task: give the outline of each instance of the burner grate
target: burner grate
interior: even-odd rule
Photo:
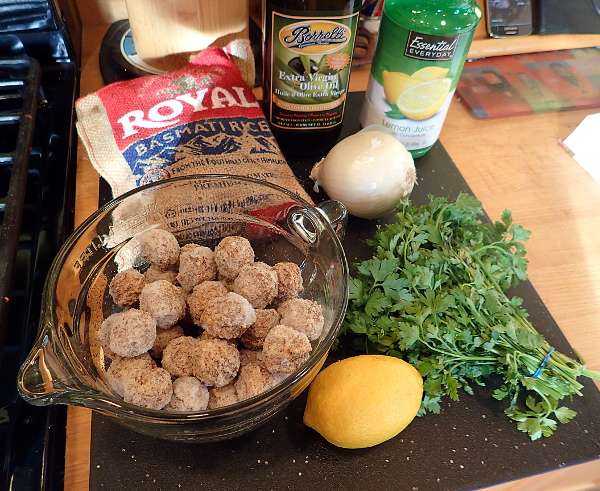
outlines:
[[[63,489],[66,410],[65,406],[43,407],[32,406],[20,398],[16,385],[18,369],[31,348],[39,327],[44,282],[54,258],[73,226],[76,137],[74,125],[74,103],[78,88],[78,69],[75,62],[60,60],[50,64],[25,56],[0,58],[0,453],[0,489],[36,489],[40,490]]]
[[[81,25],[74,0],[0,0],[0,490],[31,490],[46,491],[64,489],[66,410],[64,406],[40,407],[28,404],[19,395],[16,384],[18,371],[37,336],[41,315],[44,282],[56,254],[73,228],[76,160],[76,142],[74,103],[79,92],[79,57],[81,46]]]
[[[37,61],[29,57],[19,59],[0,59],[0,259],[0,348],[4,345],[8,314],[11,302],[11,288],[20,236],[20,230],[24,207],[29,165],[29,153],[32,146],[34,125],[41,80],[41,70]],[[0,366],[2,362],[2,350],[0,350]]]

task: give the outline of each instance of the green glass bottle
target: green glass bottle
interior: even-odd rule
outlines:
[[[341,131],[343,119],[359,13],[362,0],[264,0],[263,5],[263,96],[266,116],[277,141],[285,156],[324,156],[335,143]]]
[[[422,156],[431,148],[438,138],[478,23],[481,18],[481,10],[475,0],[385,0],[378,38],[360,121],[363,128],[372,124],[380,124],[392,130],[396,138],[404,144],[414,157]]]

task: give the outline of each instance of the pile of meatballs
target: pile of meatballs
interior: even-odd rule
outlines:
[[[257,261],[251,243],[242,236],[227,236],[213,249],[197,244],[179,245],[175,236],[166,230],[156,228],[145,232],[140,238],[140,252],[149,266],[144,273],[133,268],[118,272],[110,281],[108,291],[119,311],[104,319],[96,334],[109,365],[106,373],[109,384],[126,402],[148,408],[172,411],[199,411],[224,407],[260,394],[275,386],[307,360],[312,349],[311,342],[320,338],[324,323],[323,311],[315,301],[298,297],[304,289],[300,268],[293,262],[282,262],[272,265]]]

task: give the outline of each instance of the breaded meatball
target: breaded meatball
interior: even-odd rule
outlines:
[[[255,309],[263,309],[270,304],[277,294],[278,288],[278,282],[277,273],[271,267],[264,263],[260,262],[256,262],[250,265],[241,266],[238,276],[234,279],[231,290],[247,299]]]
[[[140,369],[134,370],[130,376],[125,379],[124,384],[124,391],[123,398],[125,402],[152,409],[161,409],[168,404],[171,399],[173,394],[171,377],[167,371],[161,368],[154,368],[152,369]]]
[[[122,397],[124,393],[124,381],[132,374],[134,370],[143,369],[151,369],[156,367],[156,364],[147,352],[135,357],[123,357],[117,356],[111,360],[111,364],[106,372],[108,382],[116,393]]]
[[[120,307],[128,307],[133,306],[138,302],[140,293],[146,282],[146,277],[136,269],[130,268],[116,274],[109,283],[109,293],[116,305]]]
[[[177,271],[170,269],[163,271],[160,270],[154,266],[150,266],[145,272],[146,282],[151,283],[158,280],[165,280],[175,285],[177,276]]]
[[[192,375],[196,357],[196,347],[199,341],[195,338],[191,336],[181,336],[175,338],[169,342],[163,351],[161,364],[163,368],[169,372],[174,377],[180,377]]]
[[[165,329],[161,328],[157,328],[156,339],[154,344],[150,350],[149,353],[153,358],[157,359],[161,359],[164,349],[169,343],[169,342],[178,337],[184,336],[184,331],[182,327],[178,325],[173,326]]]
[[[193,291],[187,298],[188,309],[192,320],[196,325],[200,325],[200,317],[205,308],[207,302],[213,298],[221,297],[229,293],[227,289],[221,281],[206,281],[194,287]]]
[[[270,330],[265,339],[263,346],[263,356],[265,365],[270,372],[276,374],[288,374],[293,372],[303,363],[308,359],[312,348],[309,340],[306,334],[284,325],[277,325]]]
[[[273,268],[277,273],[278,277],[278,289],[277,298],[284,300],[297,297],[303,290],[303,282],[300,268],[297,264],[290,262],[281,262],[274,265]]]
[[[136,309],[129,309],[124,311],[113,314],[104,321],[108,326],[107,337],[109,350],[118,355],[124,357],[134,357],[142,354],[150,349],[154,343],[156,336],[156,321],[153,316],[146,312]]]
[[[206,339],[222,339],[200,329],[199,337],[197,339],[201,340]],[[223,339],[227,342],[231,344],[235,347],[238,348],[238,340],[237,338],[234,338],[230,339]]]
[[[216,339],[203,339],[198,341],[196,347],[196,353],[193,374],[201,381],[208,386],[222,387],[228,384],[234,379],[238,372],[240,365],[240,359],[238,349],[230,343],[224,340],[215,338]]]
[[[225,339],[230,339],[237,338],[253,324],[256,320],[256,314],[250,303],[244,297],[232,292],[230,292],[223,296],[211,299],[206,304],[205,309],[201,312],[199,325],[206,331],[213,336]]]
[[[158,269],[164,271],[174,266],[177,262],[180,252],[180,246],[175,236],[171,233],[162,229],[155,228],[147,231],[142,234],[139,239],[140,245],[140,252],[149,264],[154,266]]]
[[[261,348],[268,332],[271,328],[280,323],[279,320],[279,315],[277,311],[273,309],[255,309],[256,319],[254,323],[240,336],[240,340],[245,347],[253,349]]]
[[[148,284],[142,289],[140,296],[140,309],[149,313],[155,317],[158,328],[167,328],[174,325],[183,318],[186,312],[186,304],[185,297],[182,290],[174,285],[165,280],[158,280]]]
[[[190,376],[176,378],[172,383],[173,389],[173,394],[171,400],[163,409],[173,411],[201,411],[207,409],[209,398],[209,392],[207,387],[201,381],[194,377]]]
[[[254,252],[250,243],[246,238],[239,236],[229,236],[222,239],[220,243],[215,248],[215,260],[219,273],[222,277],[232,279],[237,276],[241,267],[254,262]]]
[[[283,378],[279,375],[270,372],[266,367],[264,363],[256,362],[241,367],[238,378],[235,383],[236,392],[240,401],[256,396],[272,388],[280,382]]]
[[[140,234],[139,241],[131,242],[137,258],[137,246],[148,264],[145,274],[133,268],[119,272],[110,282],[107,290],[115,305],[125,310],[107,317],[94,334],[110,361],[106,375],[109,384],[126,402],[144,407],[169,411],[200,411],[225,407],[268,391],[300,367],[310,357],[311,341],[320,338],[324,323],[323,311],[316,302],[297,297],[304,290],[301,269],[293,262],[280,262],[274,266],[255,260],[255,253],[249,241],[241,236],[225,236],[213,250],[200,244],[190,243],[180,247],[173,233],[156,228]]]
[[[120,317],[115,315],[116,314],[111,314],[106,318],[102,321],[96,332],[96,338],[104,350],[104,354],[110,357],[117,356],[112,351],[109,346],[110,336],[110,332],[112,329],[112,324],[119,321]]]
[[[263,358],[262,349],[253,349],[243,348],[239,349],[240,357],[240,362],[241,366],[257,362],[262,362]]]
[[[185,252],[188,252],[198,247],[204,247],[199,244],[195,243],[189,243],[181,246],[180,247],[180,255]]]
[[[238,402],[238,398],[236,390],[234,385],[235,384],[231,383],[222,387],[213,387],[209,389],[209,396],[208,409],[215,409],[220,408],[234,404]]]
[[[179,259],[179,272],[177,276],[177,280],[185,292],[191,292],[193,288],[203,282],[208,281],[215,280],[217,273],[217,267],[214,258],[214,253],[211,249],[201,246],[196,246],[181,253]]]
[[[308,336],[309,340],[315,340],[319,338],[322,332],[324,324],[324,318],[322,310],[318,303],[312,300],[300,298],[295,298],[286,301],[281,304],[277,310],[280,315],[280,323],[304,333]]]

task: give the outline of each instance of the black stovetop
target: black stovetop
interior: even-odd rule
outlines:
[[[73,225],[75,160],[74,102],[78,89],[79,72],[73,42],[64,22],[65,12],[56,10],[65,2],[45,0],[18,2],[12,0],[0,0],[0,263],[0,290],[2,294],[0,309],[0,490],[36,490],[63,489],[66,411],[64,407],[43,408],[29,405],[19,397],[16,387],[17,372],[30,349],[37,335],[43,285],[51,263]]]

